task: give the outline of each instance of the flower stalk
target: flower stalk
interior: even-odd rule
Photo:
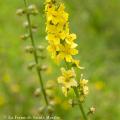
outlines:
[[[78,105],[81,111],[82,115],[84,119],[84,120],[88,120],[84,110],[83,107],[83,106],[79,99],[80,96],[79,95],[77,88],[74,87],[73,90],[74,88],[74,93],[75,93],[78,103]]]
[[[32,30],[32,26],[31,22],[30,15],[27,11],[26,13],[27,21],[28,23],[29,35],[33,49],[34,49],[33,51],[34,59],[37,66],[39,62],[38,63],[38,58],[37,51],[35,49],[36,49],[34,39]],[[46,92],[45,91],[42,79],[42,76],[40,71],[39,68],[36,67],[36,69],[39,79],[41,87],[41,90],[43,94],[45,101],[45,102],[48,107],[49,104],[47,98]],[[27,10],[27,6],[28,6],[27,0],[24,0],[25,8],[26,12]]]
[[[77,81],[76,78],[76,73],[74,69],[74,67],[81,69],[79,62],[79,60],[75,59],[75,57],[74,56],[78,54],[78,51],[76,47],[79,45],[75,43],[76,38],[76,34],[70,32],[69,25],[69,14],[65,11],[65,7],[63,3],[58,3],[57,1],[53,0],[46,0],[45,13],[46,11],[46,31],[47,33],[46,40],[48,40],[48,48],[47,48],[51,55],[51,58],[55,60],[56,63],[60,63],[63,61],[64,61],[66,65],[66,70],[63,66],[61,69],[61,71],[62,75],[58,77],[58,83],[61,84],[63,94],[67,97],[69,90],[73,88],[74,92],[76,96],[76,99],[78,103],[80,110],[84,119],[84,120],[88,120],[87,116],[83,108],[82,103],[83,102],[84,102],[89,90],[88,89],[88,85],[87,87],[88,80],[83,79],[81,74],[81,78],[80,81]]]

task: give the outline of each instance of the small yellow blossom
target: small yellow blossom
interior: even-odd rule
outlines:
[[[59,82],[62,86],[62,90],[65,96],[67,96],[67,94],[70,88],[75,86],[76,87],[77,87],[77,83],[75,79],[76,75],[74,69],[73,68],[69,70],[65,70],[65,68],[61,68],[62,76],[58,77],[58,84]]]
[[[76,50],[76,49],[71,47],[71,45],[65,44],[66,45],[61,45],[60,47],[60,51],[58,55],[57,56],[59,60],[66,60],[66,62],[72,62],[73,58],[72,55],[74,55],[78,54],[78,50]]]
[[[57,55],[57,51],[59,51],[60,47],[59,49],[59,45],[55,45],[55,44],[51,42],[51,43],[47,48],[50,53],[51,51],[51,56],[54,60],[55,59]]]
[[[67,39],[65,39],[68,44],[74,43],[73,42],[76,38],[76,34],[70,34],[65,38]]]
[[[83,79],[81,80],[80,81],[80,86],[84,87],[85,86],[87,85],[88,81],[89,80]]]
[[[96,110],[96,108],[92,106],[93,107],[89,108],[89,114],[92,113],[90,114],[94,114]]]
[[[89,91],[89,89],[87,85],[88,81],[89,80],[84,79],[80,79],[79,86],[80,84],[80,101],[84,101],[85,97],[88,95]]]

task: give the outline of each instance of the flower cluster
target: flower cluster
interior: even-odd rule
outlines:
[[[71,87],[77,87],[77,83],[75,79],[76,75],[74,69],[73,68],[69,70],[65,70],[65,68],[61,68],[62,76],[58,77],[58,84],[59,82],[62,86],[62,90],[65,96],[67,96],[67,93]]]
[[[75,42],[76,36],[76,34],[72,33],[70,33],[69,27],[68,16],[69,16],[67,12],[65,12],[65,9],[64,4],[57,4],[55,1],[51,0],[47,0],[45,8],[46,14],[46,20],[47,18],[46,27],[47,36],[46,38],[48,41],[49,45],[47,49],[51,53],[51,57],[58,63],[64,60],[67,62],[71,63],[79,67],[79,60],[74,59],[73,56],[77,54],[78,54],[78,50],[76,49],[77,45]]]
[[[61,71],[62,75],[58,77],[58,83],[61,84],[63,94],[66,96],[68,95],[68,91],[72,89],[74,91],[76,98],[74,103],[72,98],[72,105],[79,105],[81,112],[82,110],[83,118],[86,120],[87,120],[87,117],[82,106],[82,102],[86,99],[85,98],[88,94],[89,90],[87,85],[88,81],[89,80],[82,79],[82,75],[80,81],[77,81],[77,79],[75,71],[73,67],[76,67],[82,69],[79,64],[79,60],[77,60],[73,57],[78,54],[78,50],[76,49],[77,45],[75,42],[76,38],[76,34],[70,32],[68,19],[69,17],[68,13],[65,10],[64,4],[60,3],[58,3],[54,0],[46,0],[46,4],[45,9],[47,22],[46,20],[46,30],[47,34],[46,39],[48,40],[48,44],[49,44],[47,48],[48,50],[51,54],[52,59],[53,59],[58,63],[62,62],[63,60],[66,64],[66,70],[63,66],[61,69]]]
[[[67,94],[70,89],[70,88],[75,87],[77,87],[79,91],[80,99],[80,101],[83,101],[85,99],[86,95],[88,95],[89,90],[87,85],[88,81],[89,80],[81,79],[80,80],[78,84],[76,80],[76,75],[74,69],[72,68],[68,70],[65,70],[65,68],[61,68],[62,76],[59,76],[58,79],[58,83],[62,85],[62,90],[65,96],[67,96]]]

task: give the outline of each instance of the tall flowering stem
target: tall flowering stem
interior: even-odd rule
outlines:
[[[26,13],[27,20],[28,24],[29,34],[29,36],[32,44],[33,50],[34,48],[33,53],[36,65],[38,65],[38,56],[36,50],[35,51],[36,48],[33,35],[32,30],[32,26],[30,16],[31,15],[27,12]],[[40,68],[36,68],[37,73],[39,78],[40,83],[42,92],[47,106],[49,103],[48,102],[46,93],[44,87],[42,79],[41,73],[39,69]],[[27,0],[24,0],[25,7],[26,11],[27,11],[27,9],[28,5]]]
[[[75,48],[78,46],[75,42],[76,38],[76,34],[72,33],[70,33],[68,18],[69,16],[67,12],[65,11],[65,7],[63,3],[59,3],[54,0],[46,0],[45,13],[46,11],[46,30],[47,34],[46,38],[48,41],[48,48],[47,48],[51,55],[51,58],[56,61],[54,62],[61,63],[63,60],[66,64],[66,70],[63,66],[61,69],[61,71],[62,75],[58,77],[58,83],[61,84],[63,93],[67,98],[68,93],[70,89],[73,89],[76,96],[76,99],[78,103],[80,110],[84,119],[84,120],[88,120],[86,113],[84,111],[82,104],[83,101],[84,103],[85,98],[88,93],[88,88],[87,84],[88,80],[83,79],[81,74],[81,78],[80,81],[77,81],[76,78],[76,74],[74,68],[75,67],[79,69],[81,69],[80,65],[79,64],[79,60],[77,60],[73,57],[78,54],[78,50]]]
[[[76,96],[76,97],[78,104],[78,105],[83,116],[84,120],[88,120],[87,116],[85,112],[82,104],[79,98],[80,98],[80,97],[79,93],[78,88],[77,89],[74,85],[73,89]],[[68,69],[68,65],[65,60],[66,66],[67,70]],[[83,97],[83,96],[82,95],[82,97]]]

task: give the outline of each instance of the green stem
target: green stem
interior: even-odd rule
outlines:
[[[81,112],[84,119],[84,120],[88,120],[83,108],[82,104],[79,99],[80,96],[79,95],[78,91],[76,87],[73,87],[74,92],[76,96],[78,102],[78,106],[79,106]],[[68,63],[65,61],[67,69],[69,69]]]
[[[35,49],[35,44],[33,35],[32,30],[31,22],[30,18],[30,14],[27,12],[26,15],[28,23],[29,28],[29,32],[32,45],[34,50],[33,53],[36,64],[38,64],[38,60],[37,53]],[[48,104],[47,95],[46,94],[43,83],[41,73],[39,69],[37,67],[36,69],[39,79],[40,83],[42,92],[46,103],[47,106]],[[27,10],[27,0],[24,0],[25,8]]]
[[[82,114],[84,119],[87,120],[88,120],[83,108],[83,107],[79,99],[79,94],[77,90],[78,89],[74,87],[73,89],[74,89],[75,94],[77,98],[78,104]]]

